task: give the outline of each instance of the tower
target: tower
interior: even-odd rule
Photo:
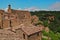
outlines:
[[[9,3],[7,12],[10,13],[11,13],[11,5]]]
[[[8,5],[8,8],[11,9],[11,5]]]

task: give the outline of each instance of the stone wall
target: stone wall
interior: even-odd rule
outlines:
[[[6,28],[10,27],[10,21],[5,19],[4,21],[3,19],[3,28]]]
[[[22,36],[20,35],[22,34],[17,31],[16,33],[15,33],[9,30],[0,30],[0,40],[24,40]]]
[[[37,34],[32,34],[34,35],[29,36],[29,40],[39,40],[40,36],[39,33],[35,33]]]
[[[32,22],[31,17],[32,17],[30,13],[31,12],[25,11],[24,11],[16,10],[17,11],[14,10],[9,9],[14,12],[7,11],[9,12],[4,12],[6,11],[2,12],[3,14],[0,13],[0,22],[1,20],[0,25],[3,29],[4,28],[10,27],[10,25],[13,27],[17,26],[23,23],[28,24],[28,23],[31,24],[31,20]],[[11,20],[11,25],[10,23]],[[16,12],[16,13],[15,14],[15,12]],[[3,15],[3,16],[2,17],[2,15]]]
[[[0,12],[0,28],[2,28],[2,16]]]

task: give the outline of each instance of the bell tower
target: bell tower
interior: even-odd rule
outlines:
[[[9,3],[8,7],[8,11],[7,9],[8,13],[11,13],[11,5]]]

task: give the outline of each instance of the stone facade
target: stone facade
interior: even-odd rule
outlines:
[[[8,10],[5,12],[4,10],[0,10],[0,23],[1,27],[0,25],[1,28],[11,27],[12,26],[13,27],[21,24],[22,23],[28,23],[26,24],[31,23],[31,17],[30,12],[26,11],[17,10],[11,9],[11,5],[8,5]]]

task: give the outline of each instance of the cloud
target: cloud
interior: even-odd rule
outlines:
[[[18,8],[17,10],[24,10],[22,8]]]
[[[51,10],[53,10],[60,11],[60,2],[57,2],[55,3],[48,8]]]
[[[18,9],[14,9],[17,10],[24,10],[20,8],[16,8]],[[7,12],[7,9],[9,8],[5,8],[4,11]]]
[[[19,8],[15,10],[18,10],[29,11],[50,11],[47,9],[42,9],[35,7],[30,7],[28,8],[24,8],[26,9]]]
[[[3,10],[7,12],[7,9],[9,8],[6,8]]]
[[[29,11],[50,11],[47,9],[41,9],[37,7],[31,7],[27,8],[23,8],[25,9],[19,8],[18,8],[14,10],[18,10]],[[6,13],[8,8],[3,9],[5,10]]]
[[[30,11],[39,11],[40,9],[36,7],[29,7],[31,8],[26,8],[23,10]]]

